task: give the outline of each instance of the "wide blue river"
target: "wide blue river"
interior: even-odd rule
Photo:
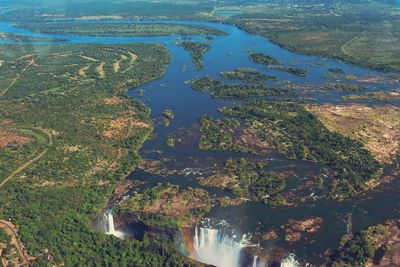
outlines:
[[[277,86],[292,83],[300,88],[294,97],[301,101],[313,103],[344,103],[343,96],[350,93],[331,90],[315,90],[327,83],[340,82],[359,84],[367,87],[362,93],[379,90],[388,91],[400,87],[399,76],[395,74],[384,74],[373,70],[352,66],[336,60],[296,54],[284,49],[261,36],[250,34],[232,25],[213,22],[185,21],[167,21],[174,23],[208,26],[224,31],[227,35],[214,36],[211,40],[197,35],[184,37],[210,44],[212,48],[206,54],[204,60],[204,70],[196,71],[189,54],[174,43],[180,40],[182,36],[146,37],[102,37],[72,36],[40,34],[12,26],[10,22],[0,22],[0,31],[39,37],[67,38],[67,43],[97,43],[106,44],[129,43],[163,43],[172,54],[172,61],[163,77],[140,87],[144,92],[144,96],[140,98],[152,111],[152,117],[157,125],[153,138],[146,143],[141,151],[144,158],[170,157],[183,166],[190,168],[205,167],[215,161],[241,155],[227,152],[207,152],[199,150],[197,140],[170,148],[165,143],[167,136],[182,129],[190,129],[196,124],[200,116],[206,114],[219,118],[218,108],[236,102],[232,100],[220,100],[211,98],[208,94],[192,90],[185,81],[208,75],[221,80],[220,72],[246,67],[253,68],[264,74],[277,76],[278,81],[273,85]],[[226,220],[240,233],[252,233],[279,227],[287,223],[289,217],[298,219],[318,216],[324,218],[324,224],[320,232],[316,235],[314,243],[306,245],[300,242],[290,245],[283,240],[262,243],[263,246],[279,246],[292,253],[296,254],[298,258],[318,262],[316,257],[327,249],[336,247],[340,238],[350,225],[356,231],[398,215],[397,210],[400,206],[399,181],[388,185],[384,185],[373,191],[346,201],[338,202],[318,197],[318,192],[308,192],[316,196],[314,200],[292,207],[270,208],[260,203],[248,202],[238,207],[214,208],[208,216],[216,220]],[[287,66],[297,67],[308,70],[307,77],[300,77],[284,72],[269,69],[251,62],[248,58],[248,51],[262,52],[276,58]],[[301,179],[307,179],[304,175],[310,170],[319,169],[319,164],[293,160],[289,161],[278,155],[273,155],[269,160],[272,169],[294,168],[296,171],[290,182],[294,189]],[[145,173],[137,170],[129,178],[150,181],[149,186],[161,182],[168,182],[185,187],[201,187],[196,180],[196,175],[162,177]],[[329,69],[340,68],[347,74],[362,79],[369,77],[381,77],[380,81],[372,82],[358,81],[346,81],[344,77],[333,76]],[[161,123],[161,113],[166,109],[172,109],[176,117],[168,128]],[[208,188],[207,190],[217,195],[226,195],[226,192]],[[382,104],[371,99],[358,102],[374,105]],[[137,97],[136,87],[129,92],[132,97]],[[150,153],[156,150],[162,150],[164,154]],[[0,43],[16,43],[1,40]],[[398,105],[400,103],[392,100],[392,104]]]

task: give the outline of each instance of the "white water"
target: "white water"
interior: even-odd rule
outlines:
[[[122,231],[118,231],[115,229],[114,220],[112,212],[112,209],[110,209],[104,214],[105,220],[104,226],[106,234],[113,235],[117,237],[122,238],[124,237],[124,233]]]
[[[257,262],[258,256],[254,256],[253,263],[252,267],[257,267]]]
[[[283,267],[300,267],[300,263],[295,259],[295,255],[294,254],[290,254],[284,259],[283,259],[280,266]]]
[[[245,246],[240,242],[236,242],[230,237],[220,232],[216,229],[204,228],[200,227],[196,227],[195,230],[194,242],[195,256],[198,261],[208,264],[214,265],[218,267],[240,267],[241,249]]]

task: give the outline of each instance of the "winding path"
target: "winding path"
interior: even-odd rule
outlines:
[[[15,246],[21,256],[23,266],[29,266],[29,258],[23,247],[22,242],[21,242],[17,233],[17,229],[10,221],[0,220],[0,228],[4,229],[11,237],[11,241]],[[33,130],[41,131],[43,133],[48,136],[48,147],[38,155],[21,166],[9,176],[4,180],[0,184],[0,189],[9,181],[14,177],[32,164],[40,159],[47,153],[49,148],[53,143],[52,136],[49,132],[45,130],[40,128],[34,127]]]
[[[4,229],[11,237],[11,241],[15,246],[20,256],[21,260],[23,266],[29,266],[29,257],[24,248],[21,241],[20,240],[17,232],[18,230],[17,229],[11,222],[3,220],[0,220],[0,228]]]

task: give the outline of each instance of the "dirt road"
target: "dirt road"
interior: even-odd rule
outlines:
[[[19,238],[16,227],[10,222],[8,221],[0,220],[0,228],[4,229],[11,238],[11,241],[17,249],[20,256],[22,265],[25,266],[29,266],[29,258],[26,252],[25,251],[23,246]]]
[[[0,188],[1,188],[10,180],[25,169],[35,162],[42,158],[48,151],[49,147],[53,144],[52,135],[47,131],[43,129],[39,128],[32,128],[32,129],[40,131],[48,136],[48,147],[38,155],[34,158],[30,160],[22,165],[15,171],[13,173],[0,183]]]

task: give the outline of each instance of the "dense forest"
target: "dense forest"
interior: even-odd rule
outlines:
[[[0,120],[2,130],[15,141],[7,144],[0,151],[1,166],[7,168],[2,175],[1,180],[29,159],[36,157],[36,162],[7,181],[0,189],[0,218],[11,218],[13,223],[19,227],[19,235],[29,254],[35,258],[31,265],[44,266],[58,264],[69,266],[129,265],[144,266],[182,266],[188,261],[164,242],[146,238],[141,242],[123,241],[96,231],[89,220],[100,214],[116,184],[134,169],[140,159],[137,152],[152,130],[152,124],[149,120],[149,110],[140,102],[127,97],[127,92],[129,88],[160,77],[171,59],[168,53],[162,45],[60,45],[25,46],[3,45],[0,54],[5,63],[0,66],[3,84],[13,83],[7,91],[3,91],[0,100],[1,113]]]

